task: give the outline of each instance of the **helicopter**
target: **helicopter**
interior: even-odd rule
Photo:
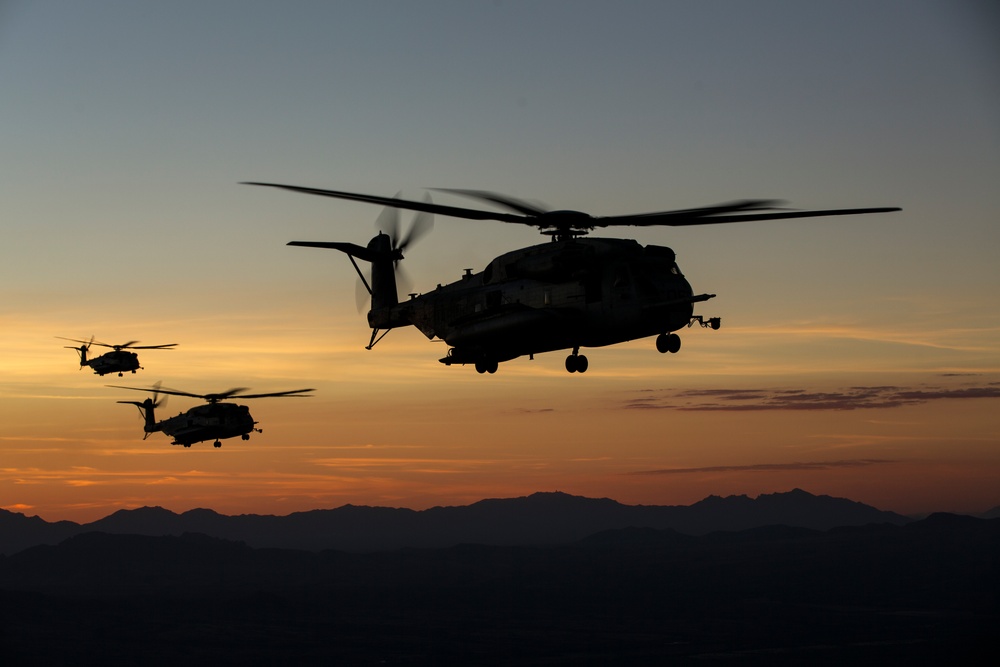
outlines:
[[[64,346],[68,349],[75,349],[80,355],[80,368],[87,366],[91,367],[98,376],[116,372],[121,378],[124,372],[129,371],[134,374],[136,370],[142,368],[139,364],[137,354],[127,350],[134,349],[169,349],[175,347],[177,343],[144,346],[136,345],[139,341],[131,341],[116,345],[96,342],[93,336],[89,341],[60,337],[55,337],[64,340],[81,343],[81,347],[69,346]],[[111,351],[94,358],[88,358],[88,353],[92,344],[113,349]]]
[[[116,388],[150,392],[154,395],[142,401],[118,401],[118,403],[136,405],[144,420],[144,441],[151,433],[160,431],[173,438],[172,444],[188,447],[197,442],[214,440],[214,448],[220,448],[222,439],[240,436],[244,441],[249,440],[251,432],[262,433],[250,413],[248,407],[234,403],[220,402],[233,397],[244,399],[275,397],[299,397],[315,390],[311,388],[260,394],[244,394],[248,388],[235,388],[219,393],[199,394],[163,388],[158,384],[151,388],[142,388],[107,385]],[[156,421],[155,409],[163,405],[166,399],[160,398],[161,394],[199,398],[207,401],[207,405],[200,405],[161,421]]]
[[[385,228],[364,247],[346,242],[292,241],[288,245],[339,250],[348,256],[372,301],[367,318],[372,331],[369,351],[393,328],[413,325],[429,339],[439,338],[450,347],[440,362],[447,366],[473,364],[478,373],[495,373],[500,362],[557,350],[571,350],[564,363],[568,373],[586,373],[590,363],[579,349],[601,347],[653,336],[659,353],[677,353],[682,345],[676,330],[696,324],[718,331],[722,318],[694,314],[694,305],[713,299],[715,294],[696,294],[676,263],[676,254],[669,246],[643,245],[629,239],[585,237],[593,229],[617,226],[686,226],[797,218],[885,213],[902,210],[896,207],[819,210],[792,210],[781,208],[778,200],[752,199],[682,210],[602,217],[571,210],[552,210],[508,196],[481,190],[434,189],[485,202],[506,211],[492,211],[436,204],[428,197],[421,201],[273,183],[249,182],[245,184],[386,206],[381,219]],[[478,273],[468,268],[460,279],[423,294],[410,294],[406,301],[398,300],[395,271],[408,245],[428,231],[434,214],[473,220],[490,220],[535,226],[552,241],[500,254]],[[417,211],[407,235],[399,236],[398,209]],[[355,259],[371,263],[371,281],[367,280]]]

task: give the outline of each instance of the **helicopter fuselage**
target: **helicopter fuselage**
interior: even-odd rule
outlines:
[[[220,446],[219,440],[240,436],[245,440],[249,439],[249,434],[255,430],[256,423],[253,419],[247,406],[230,403],[212,403],[198,406],[177,415],[146,426],[146,432],[160,431],[173,438],[172,444],[188,447],[195,443],[212,440],[216,442],[216,447]]]
[[[600,347],[649,336],[669,333],[686,326],[692,321],[693,305],[714,295],[696,296],[675,261],[675,254],[670,248],[652,245],[643,246],[633,240],[598,238],[572,238],[533,246],[500,255],[478,274],[470,270],[457,282],[438,286],[434,291],[415,296],[389,309],[371,310],[368,323],[376,329],[412,324],[429,338],[438,338],[452,346],[442,364],[476,364],[478,369],[494,372],[495,364],[522,356],[570,348],[576,355],[580,347]]]
[[[137,354],[126,350],[113,350],[94,358],[83,361],[82,364],[91,367],[96,375],[102,376],[111,373],[117,373],[121,376],[125,372],[135,373],[140,367]]]

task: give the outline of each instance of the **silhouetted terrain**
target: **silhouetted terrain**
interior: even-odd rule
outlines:
[[[689,536],[670,529],[631,528],[603,531],[571,543],[549,546],[458,545],[440,549],[404,549],[367,554],[263,548],[201,535],[147,536],[91,532],[76,535],[57,546],[37,546],[0,559],[0,656],[3,664],[368,664],[465,664],[498,665],[661,664],[996,664],[995,630],[1000,619],[1000,521],[940,514],[902,526],[885,523],[821,530],[778,525]]]
[[[89,531],[149,535],[180,535],[191,532],[244,542],[250,546],[318,550],[371,551],[404,548],[441,548],[463,543],[503,545],[551,545],[576,541],[602,530],[632,527],[671,529],[694,536],[721,530],[742,530],[765,525],[783,525],[818,529],[886,522],[901,525],[910,519],[845,499],[813,495],[797,489],[786,493],[766,494],[752,500],[746,496],[710,497],[690,506],[628,506],[609,499],[591,499],[559,493],[538,493],[522,498],[485,500],[462,507],[437,507],[422,511],[348,505],[335,509],[295,513],[285,516],[242,515],[229,517],[204,508],[177,514],[161,508],[123,510],[84,526],[67,521],[49,525],[42,520],[0,510],[0,553],[11,554],[36,544],[56,544],[73,535]]]

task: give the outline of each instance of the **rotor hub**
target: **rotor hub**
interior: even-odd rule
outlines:
[[[577,236],[585,234],[594,227],[594,220],[592,216],[584,212],[569,210],[557,210],[544,213],[536,217],[536,223],[542,230],[553,230],[556,234]]]

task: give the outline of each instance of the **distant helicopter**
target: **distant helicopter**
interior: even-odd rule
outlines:
[[[300,397],[315,390],[311,388],[260,394],[243,394],[248,388],[235,388],[219,393],[201,395],[187,392],[161,388],[158,384],[151,388],[140,388],[108,385],[115,388],[151,392],[153,396],[142,401],[118,401],[118,403],[136,405],[145,420],[143,441],[153,432],[161,431],[173,438],[172,444],[188,447],[197,442],[214,440],[214,447],[220,448],[222,439],[240,436],[244,440],[249,440],[251,432],[261,433],[247,406],[221,402],[225,399],[235,397],[246,399],[273,397]],[[197,406],[175,416],[158,422],[155,418],[155,408],[160,407],[165,401],[159,394],[183,396],[204,399],[208,404]]]
[[[97,342],[92,337],[89,341],[59,337],[55,337],[59,339],[82,343],[81,347],[69,346],[64,346],[68,349],[75,349],[80,355],[80,369],[89,365],[99,377],[109,373],[117,372],[120,378],[126,370],[133,373],[142,368],[139,364],[137,353],[127,351],[131,349],[169,349],[175,347],[176,343],[161,345],[153,345],[145,346],[135,345],[140,341],[130,341],[126,343],[115,345]],[[88,353],[92,344],[113,349],[111,351],[97,357],[88,359]]]
[[[403,199],[271,183],[248,182],[254,185],[381,205],[393,210],[394,215],[385,216],[389,233],[380,232],[365,248],[351,243],[292,241],[288,245],[335,249],[347,254],[372,299],[368,320],[373,332],[366,349],[371,349],[390,329],[413,324],[429,339],[437,337],[451,346],[442,364],[473,364],[479,373],[495,373],[499,363],[522,356],[564,349],[572,350],[564,365],[569,373],[583,373],[589,368],[587,357],[579,353],[582,347],[600,347],[655,335],[656,350],[676,354],[682,343],[675,331],[695,323],[718,330],[722,319],[693,314],[694,304],[714,298],[714,294],[695,294],[677,265],[673,249],[655,245],[642,246],[632,239],[582,238],[594,228],[616,226],[686,226],[779,219],[894,212],[901,208],[871,208],[801,211],[778,209],[776,200],[748,200],[690,209],[598,218],[579,211],[551,210],[501,194],[475,190],[439,190],[488,202],[513,213],[478,210]],[[394,269],[409,244],[430,229],[430,214],[532,225],[551,237],[552,242],[519,249],[497,256],[480,273],[468,268],[461,279],[424,294],[411,294],[408,301],[398,302]],[[399,239],[397,208],[419,212],[405,238]],[[371,282],[366,279],[354,258],[371,263]]]

